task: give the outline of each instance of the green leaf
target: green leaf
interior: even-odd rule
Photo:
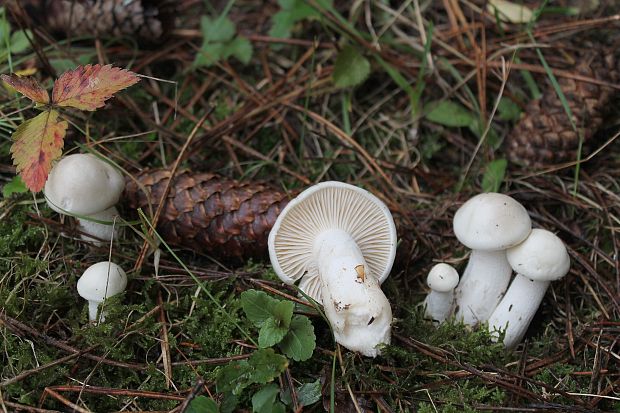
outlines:
[[[269,32],[269,36],[277,38],[290,38],[292,30],[296,23],[305,19],[318,18],[321,16],[319,12],[303,0],[279,0],[279,3],[281,10],[274,14],[272,18],[272,26]]]
[[[498,159],[489,163],[486,168],[485,172],[483,176],[482,185],[481,183],[483,192],[498,192],[504,178],[507,165],[507,159]]]
[[[322,386],[319,378],[313,382],[309,383],[305,383],[298,387],[297,392],[298,400],[300,405],[307,406],[312,405],[320,400],[322,396]]]
[[[521,110],[519,106],[513,101],[505,97],[502,97],[499,102],[497,110],[498,110],[498,114],[497,118],[501,120],[508,121],[514,121],[519,120],[521,114]]]
[[[226,42],[232,40],[235,34],[235,26],[233,22],[225,16],[220,16],[214,20],[207,16],[203,16],[201,20],[201,29],[203,37],[203,41],[211,43],[220,42]]]
[[[11,35],[10,46],[11,53],[20,53],[30,48],[30,44],[27,37],[25,32],[20,30],[15,32]],[[28,34],[32,37],[31,33],[28,30]]]
[[[7,198],[16,193],[24,193],[28,191],[28,189],[23,181],[19,175],[15,175],[11,181],[4,185],[2,189],[3,198]]]
[[[281,411],[284,411],[284,406],[279,401],[275,401],[280,389],[276,384],[270,384],[265,386],[260,390],[252,396],[252,411],[255,413],[273,413]]]
[[[250,321],[257,327],[261,327],[266,320],[272,317],[274,309],[278,303],[278,300],[268,296],[267,294],[261,291],[251,290],[246,290],[241,295],[241,302],[243,310]]]
[[[270,348],[265,349],[258,349],[248,360],[248,364],[252,367],[251,376],[252,383],[264,384],[270,382],[279,376],[288,366],[288,362],[287,358],[279,354],[276,354],[274,350]]]
[[[300,315],[295,315],[290,324],[289,331],[279,345],[280,348],[284,354],[296,361],[303,361],[307,360],[311,357],[316,345],[316,339],[313,326],[308,317]]]
[[[252,58],[253,52],[253,48],[251,42],[246,38],[241,36],[237,36],[236,38],[227,44],[227,56],[234,56],[238,60],[244,64],[248,64]]]
[[[185,412],[188,413],[219,413],[218,406],[215,401],[205,396],[197,396],[190,402]]]
[[[194,67],[203,66],[211,66],[221,60],[225,51],[225,45],[221,43],[208,43],[206,41],[196,55],[193,65]]]
[[[263,348],[270,347],[281,341],[288,332],[293,313],[294,305],[291,301],[279,301],[271,310],[272,317],[271,317],[264,321],[259,333],[259,346]]]
[[[358,51],[355,47],[349,45],[343,48],[336,58],[333,75],[334,84],[338,87],[347,87],[356,86],[362,83],[367,78],[370,73],[370,62],[362,55]]]
[[[429,103],[428,107],[432,108],[426,115],[427,119],[435,123],[451,127],[465,127],[471,125],[477,118],[467,109],[461,105],[455,102],[444,100],[438,102],[437,101]]]
[[[238,361],[234,361],[229,363],[218,370],[216,380],[216,386],[218,393],[230,392],[234,395],[238,395],[248,386],[252,384],[251,376],[252,374],[252,368],[247,360],[242,360]]]

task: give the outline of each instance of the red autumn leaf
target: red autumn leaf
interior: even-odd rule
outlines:
[[[74,70],[65,72],[60,78],[55,81],[52,97],[53,104],[60,106],[68,106],[84,110],[93,111],[103,106],[106,100],[110,98],[113,94],[138,82],[139,78],[133,72],[108,65],[102,66],[97,64],[93,65],[80,66]]]
[[[12,136],[14,142],[10,149],[17,171],[28,188],[33,192],[37,192],[43,189],[53,161],[61,156],[68,122],[58,120],[59,113],[53,109],[41,113],[35,117],[20,124]]]
[[[34,77],[22,77],[15,75],[8,75],[2,74],[0,77],[5,82],[11,86],[16,90],[35,102],[39,104],[45,104],[49,103],[49,96],[47,92],[38,82]]]

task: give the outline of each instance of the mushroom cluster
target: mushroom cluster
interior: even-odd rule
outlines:
[[[74,154],[62,158],[51,170],[45,185],[44,192],[46,200],[51,209],[62,214],[78,215],[79,228],[83,234],[81,238],[100,246],[105,241],[109,241],[116,235],[113,222],[118,213],[115,205],[118,201],[123,191],[125,183],[122,175],[109,164],[91,154]]]
[[[469,261],[453,296],[446,279],[455,277],[446,264],[439,264],[430,271],[427,281],[431,290],[425,301],[427,317],[440,322],[454,314],[457,320],[472,326],[487,323],[489,330],[496,339],[504,332],[504,345],[508,348],[514,348],[522,339],[543,298],[549,283],[564,276],[569,271],[570,261],[566,248],[561,240],[551,232],[540,229],[532,229],[529,215],[524,207],[511,197],[496,193],[484,193],[476,196],[464,203],[455,214],[453,228],[456,236],[461,243],[471,249]],[[445,292],[438,294],[438,288],[445,288]],[[517,274],[510,283],[513,271]],[[442,279],[438,279],[436,274],[442,274]],[[439,280],[442,285],[437,287]]]
[[[323,182],[306,190],[288,204],[280,214],[270,233],[268,243],[271,262],[276,273],[282,281],[288,284],[299,282],[300,291],[322,305],[332,328],[336,341],[351,350],[373,357],[380,353],[377,345],[389,343],[392,317],[391,307],[380,286],[390,273],[396,250],[396,230],[391,214],[385,204],[372,194],[355,186],[339,182]]]

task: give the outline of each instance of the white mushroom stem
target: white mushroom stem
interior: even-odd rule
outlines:
[[[441,323],[449,317],[454,303],[454,291],[443,292],[434,290],[432,290],[427,296],[424,302],[425,310],[425,315],[434,321]]]
[[[97,315],[99,306],[102,302],[103,301],[99,301],[89,300],[88,303],[89,319],[92,323],[97,321]],[[104,322],[105,320],[105,313],[106,312],[102,311],[100,317],[100,322]]]
[[[113,206],[101,212],[88,215],[83,218],[78,218],[79,228],[83,233],[80,237],[85,241],[91,242],[97,246],[101,246],[105,243],[102,241],[109,241],[113,238],[117,238],[118,234],[117,224],[114,223],[114,219],[119,216],[118,210]]]
[[[499,338],[499,331],[505,331],[504,344],[506,348],[514,348],[522,339],[541,302],[550,283],[549,281],[534,281],[518,273],[510,286],[505,295],[491,315],[489,319],[489,330],[496,340]]]
[[[380,353],[376,345],[389,343],[392,317],[390,305],[381,288],[375,275],[371,274],[363,255],[357,244],[349,234],[341,230],[328,230],[318,236],[314,244],[314,253],[319,267],[318,271],[322,286],[321,296],[326,315],[333,328],[336,341],[351,350],[358,351],[363,355],[373,357]]]
[[[472,250],[468,263],[456,291],[456,303],[457,309],[456,318],[461,319],[465,324],[474,325],[487,320],[501,299],[508,286],[512,272],[512,268],[507,260],[505,251],[492,251]]]

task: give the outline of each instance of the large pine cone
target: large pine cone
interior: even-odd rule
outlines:
[[[545,165],[576,160],[579,143],[579,135],[572,127],[565,110],[554,88],[549,83],[544,90],[542,98],[529,102],[523,116],[507,137],[505,142],[507,154],[511,161],[526,165],[541,167]],[[606,109],[615,91],[612,88],[562,77],[558,81],[570,107],[577,130],[583,134],[584,144],[582,151],[582,159],[590,149],[590,140],[602,124]],[[575,58],[578,63],[571,71],[577,74],[616,84],[620,79],[618,66],[619,58],[617,49],[597,44],[586,48],[587,52],[581,52]]]
[[[268,234],[282,209],[286,206],[290,199],[288,194],[259,183],[244,183],[207,173],[191,174],[186,171],[176,174],[169,191],[157,227],[158,232],[167,243],[226,259],[235,258],[243,260],[266,257]],[[170,178],[170,170],[144,170],[133,179],[128,179],[125,190],[124,198],[131,209],[142,208],[148,215],[149,207],[149,197],[142,191],[138,182],[149,192],[152,211],[155,212]]]
[[[34,21],[54,33],[60,33],[73,36],[127,36],[136,37],[145,42],[152,43],[160,41],[173,24],[173,2],[161,0],[19,0],[21,5]]]

